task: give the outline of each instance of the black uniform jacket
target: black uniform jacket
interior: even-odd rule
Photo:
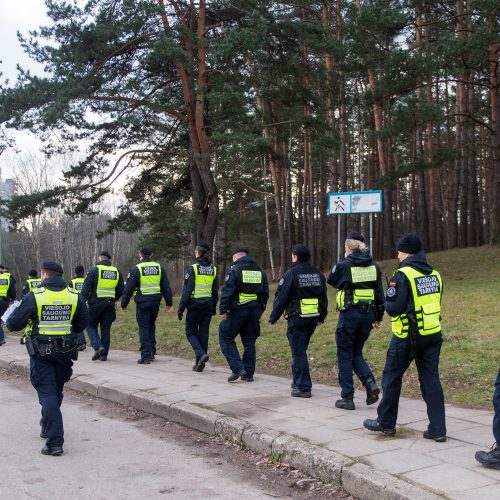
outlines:
[[[390,280],[388,286],[385,307],[386,311],[391,317],[395,317],[405,313],[414,312],[414,302],[410,284],[405,274],[398,272]],[[411,267],[425,275],[432,274],[433,268],[428,264],[425,253],[423,250],[418,253],[406,259],[399,264],[399,268],[406,266]]]
[[[323,322],[327,315],[328,305],[326,282],[324,275],[317,269],[308,262],[302,262],[298,261],[293,264],[291,269],[286,272],[281,279],[275,294],[273,306],[269,321],[273,323],[277,321],[286,309],[289,316],[293,315],[298,312],[298,301],[295,293],[297,284],[293,274],[299,274],[310,275],[312,274],[319,275],[321,286],[316,286],[311,288],[312,292],[311,298],[318,298],[319,314],[318,321]]]
[[[382,274],[380,268],[369,254],[357,252],[348,255],[345,260],[338,262],[334,267],[326,280],[331,286],[340,290],[352,290],[356,287],[352,282],[350,267],[355,266],[365,267],[375,265],[377,272],[377,280],[375,290],[375,297],[374,302],[375,308],[375,317],[376,321],[381,321],[384,313],[384,294],[382,282]],[[357,308],[350,309],[351,314],[357,314]]]
[[[269,296],[269,289],[267,275],[256,263],[250,256],[244,256],[236,261],[226,275],[221,293],[220,306],[220,314],[222,315],[234,309],[236,309],[255,306],[255,302],[250,302],[238,305],[238,295],[242,286],[240,275],[242,270],[262,270],[262,293],[259,294],[258,301],[261,312],[265,310]]]
[[[136,292],[134,299],[136,303],[161,301],[162,295],[167,306],[173,306],[173,301],[172,292],[168,278],[168,277],[162,266],[160,269],[160,287],[161,293],[159,294],[143,295],[140,290],[140,271],[135,265],[129,272],[121,300],[121,307],[125,309],[128,305],[134,292]],[[155,262],[150,259],[144,258],[140,263]]]
[[[19,306],[7,320],[7,326],[10,331],[20,331],[26,327],[30,318],[32,321],[32,336],[38,337],[38,325],[39,321],[37,307],[33,291],[23,297]],[[72,320],[72,333],[83,331],[86,327],[88,322],[88,308],[79,294],[76,310]],[[43,287],[53,291],[60,291],[68,287],[62,277],[53,276],[41,282]]]
[[[191,297],[191,295],[195,287],[195,275],[193,267],[189,266],[186,271],[181,300],[178,309],[178,313],[182,314],[186,308],[195,309],[211,309],[214,315],[215,313],[218,300],[218,276],[216,275],[212,285],[212,296],[208,298],[199,298],[195,299]],[[207,260],[199,257],[195,262],[201,266],[208,266],[212,264]]]
[[[98,281],[98,267],[94,267],[89,270],[82,287],[81,294],[85,302],[91,305],[103,300],[97,297],[96,292]],[[115,301],[119,300],[123,294],[124,286],[123,278],[122,274],[118,270],[118,282],[115,291]],[[98,265],[111,266],[111,261],[107,260],[103,260],[98,263]]]

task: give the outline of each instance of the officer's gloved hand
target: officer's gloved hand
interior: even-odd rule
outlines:
[[[183,317],[183,312],[178,312],[177,316],[178,316],[179,321],[182,321]]]
[[[217,313],[217,311],[215,307],[212,312],[212,316],[215,316]]]
[[[269,318],[269,322],[271,325],[275,325],[277,322],[277,320],[272,320],[274,319]]]

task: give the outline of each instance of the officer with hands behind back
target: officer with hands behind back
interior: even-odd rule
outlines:
[[[178,319],[182,320],[184,310],[187,309],[186,324],[186,336],[194,352],[196,359],[192,371],[202,372],[209,358],[208,351],[209,329],[212,317],[215,313],[218,300],[218,284],[217,269],[211,262],[208,243],[200,240],[195,249],[196,262],[188,268],[185,277],[182,295],[178,310]]]
[[[112,324],[116,319],[116,307],[115,302],[119,300],[122,295],[124,287],[122,275],[116,267],[111,264],[111,257],[110,253],[106,251],[102,251],[98,257],[98,262],[96,266],[90,269],[84,281],[81,292],[82,297],[89,307],[89,322],[87,330],[91,344],[94,350],[92,360],[106,361],[109,353],[111,328]]]
[[[221,293],[220,306],[221,322],[219,326],[219,342],[222,352],[226,358],[233,373],[228,378],[228,382],[233,382],[240,378],[245,381],[252,382],[256,363],[256,354],[255,343],[260,334],[260,318],[266,307],[269,296],[269,291],[267,275],[248,254],[248,248],[238,248],[233,254],[233,264],[226,276]],[[244,350],[242,359],[235,342],[235,337],[240,334]]]
[[[275,324],[283,313],[288,322],[287,335],[292,355],[292,374],[293,378],[291,396],[295,397],[310,398],[312,385],[307,355],[307,349],[311,338],[317,326],[322,324],[327,316],[328,302],[326,284],[324,276],[321,272],[310,264],[310,252],[307,246],[300,244],[293,246],[292,255],[292,267],[283,276],[280,281],[275,295],[273,307],[269,320],[270,324]]]
[[[369,250],[365,244],[363,235],[356,231],[352,231],[348,235],[345,244],[345,259],[337,263],[328,277],[327,282],[333,287],[338,289],[336,298],[337,308],[340,312],[335,335],[337,347],[338,369],[339,383],[341,387],[341,399],[336,401],[335,406],[340,409],[355,410],[353,375],[353,370],[366,388],[367,395],[366,404],[370,405],[378,401],[380,390],[376,384],[374,375],[363,356],[363,349],[373,327],[380,328],[384,312],[384,295],[381,274],[381,270],[369,254]]]
[[[9,271],[8,268],[1,264],[0,265],[0,316],[2,316],[9,307],[10,303],[14,301],[16,297],[15,282],[14,278]],[[6,343],[2,326],[1,321],[0,322],[0,346]]]
[[[41,286],[23,297],[19,306],[7,320],[7,327],[12,331],[19,331],[28,326],[30,331],[25,340],[30,359],[30,380],[37,393],[42,408],[41,429],[40,437],[46,438],[46,446],[41,450],[42,454],[55,456],[63,454],[64,435],[62,414],[60,408],[63,398],[63,386],[72,376],[72,366],[78,355],[76,332],[81,332],[87,326],[88,316],[87,308],[81,297],[66,285],[62,277],[64,269],[56,262],[43,262],[41,275],[42,281]]]
[[[152,249],[143,246],[139,252],[140,263],[133,267],[129,272],[124,292],[121,301],[121,307],[124,312],[133,295],[136,303],[136,317],[139,329],[140,345],[141,356],[137,363],[145,365],[154,360],[156,352],[156,322],[162,297],[165,299],[167,313],[173,312],[173,298],[167,274],[159,263],[151,260]]]
[[[382,379],[383,397],[377,409],[378,418],[364,420],[364,428],[389,435],[395,434],[399,400],[403,376],[413,359],[415,359],[422,395],[427,407],[427,412],[430,422],[427,430],[423,432],[423,437],[438,442],[446,442],[446,434],[444,396],[439,376],[439,360],[442,342],[441,323],[441,301],[443,286],[440,274],[428,263],[424,252],[422,240],[413,232],[401,237],[397,245],[398,257],[400,264],[395,274],[390,280],[387,291],[385,307],[392,320],[392,329],[393,335],[388,351]]]

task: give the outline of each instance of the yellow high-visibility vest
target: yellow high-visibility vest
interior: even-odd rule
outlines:
[[[402,273],[407,277],[410,284],[414,303],[418,332],[421,335],[430,335],[441,331],[441,313],[442,279],[438,272],[433,270],[431,274],[426,275],[409,266],[405,266],[397,270]],[[408,314],[404,313],[392,319],[392,332],[399,338],[407,338],[410,326]]]
[[[194,271],[195,277],[195,286],[193,292],[191,293],[191,297],[196,299],[211,298],[212,296],[212,288],[216,275],[216,267],[212,265],[206,266],[202,266],[198,264],[193,264],[192,267]]]
[[[39,335],[67,335],[71,333],[71,323],[77,307],[78,299],[78,294],[70,288],[66,288],[60,291],[52,291],[43,287],[39,287],[33,291],[37,307],[37,312],[39,321],[38,328]]]

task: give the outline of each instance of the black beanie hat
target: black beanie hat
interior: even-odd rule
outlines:
[[[238,253],[244,253],[248,255],[249,255],[249,251],[248,248],[244,247],[238,247],[233,251],[233,255],[237,254]]]
[[[138,251],[144,256],[151,256],[152,252],[152,250],[148,247],[143,247]]]
[[[210,250],[210,249],[207,242],[203,240],[200,240],[197,245],[197,247],[202,248],[208,251]]]
[[[348,232],[347,239],[356,240],[364,243],[365,241],[365,239],[363,235],[359,232],[355,231]]]
[[[112,258],[110,253],[107,251],[104,250],[100,252],[99,256],[105,257],[110,260]]]
[[[419,236],[414,233],[409,233],[405,235],[398,241],[396,249],[398,251],[414,255],[423,250],[423,243]]]
[[[83,275],[84,273],[84,267],[81,265],[77,265],[79,266],[76,266],[74,271],[76,275]]]
[[[28,272],[28,276],[32,278],[36,278],[38,275],[38,273],[36,269],[32,269]]]
[[[297,244],[292,248],[292,253],[298,257],[300,261],[306,261],[310,260],[311,255],[310,251],[308,247],[302,244]]]
[[[63,273],[63,269],[60,264],[57,263],[52,261],[46,261],[42,263],[42,269],[48,271],[50,271],[58,273],[62,275]]]

